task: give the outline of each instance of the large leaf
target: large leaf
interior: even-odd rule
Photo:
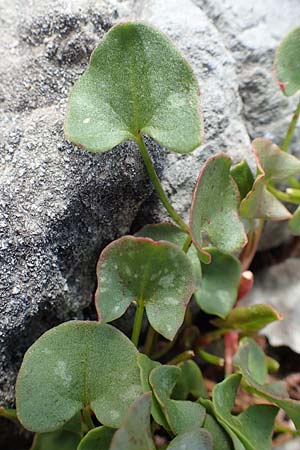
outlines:
[[[79,447],[78,445],[77,450],[109,450],[111,441],[116,430],[114,429],[101,426],[93,429],[88,432],[81,441]],[[48,450],[53,450],[52,448]]]
[[[277,51],[275,62],[275,69],[277,78],[280,86],[285,95],[289,96],[300,90],[300,28],[298,27],[288,34],[282,42]]]
[[[289,228],[294,235],[299,236],[300,234],[300,205],[294,213],[290,221],[289,222]]]
[[[300,161],[293,156],[281,150],[277,145],[273,144],[270,140],[262,138],[257,138],[252,143],[257,162],[258,174],[252,189],[241,203],[240,209],[242,216],[249,219],[258,218],[273,220],[284,220],[288,219],[292,216],[282,203],[272,194],[268,191],[267,187],[270,182],[274,182],[283,181],[290,177],[300,173]]]
[[[266,372],[266,361],[264,361],[265,368],[258,367],[263,364],[261,356],[258,365],[257,363],[259,350],[257,348],[258,346],[250,339],[243,339],[240,344],[239,349],[234,358],[235,364],[239,366],[241,372],[246,382],[254,393],[270,401],[284,410],[290,417],[298,429],[300,426],[300,402],[290,399],[283,382],[275,382],[268,384],[266,382],[266,378],[263,378],[262,371]]]
[[[171,442],[167,448],[167,450],[214,450],[212,438],[209,432],[205,430],[198,427],[195,427],[188,431],[179,435]]]
[[[136,400],[129,410],[128,415],[125,419],[120,429],[115,433],[109,450],[155,450],[155,446],[152,437],[150,427],[151,393],[146,393]]]
[[[215,319],[210,322],[220,328],[226,332],[234,330],[238,330],[245,333],[251,333],[256,332],[263,328],[267,325],[273,322],[278,320],[282,320],[282,316],[274,309],[271,306],[262,304],[258,304],[254,305],[234,308],[225,319]]]
[[[63,450],[76,450],[79,443],[81,439],[80,435],[63,429],[57,431],[46,433],[36,434],[32,445],[31,450],[52,450],[56,449]]]
[[[271,441],[274,421],[278,411],[276,407],[269,405],[253,405],[237,416],[231,415],[231,409],[233,408],[237,391],[241,378],[238,373],[227,378],[221,383],[217,384],[214,388],[213,393],[213,406],[216,417],[222,426],[232,431],[242,443],[246,450],[270,450],[271,446]],[[237,439],[234,446],[238,445]],[[244,447],[240,446],[241,450]]]
[[[183,401],[171,399],[172,392],[177,382],[181,375],[181,369],[175,366],[160,366],[151,371],[150,376],[150,382],[155,396],[159,404],[165,415],[167,421],[173,433],[178,434],[183,433],[194,426],[201,426],[205,417],[205,409],[200,404],[189,401]]]
[[[147,238],[138,238],[130,236],[126,236],[115,241],[106,247],[101,254],[98,265],[98,286],[95,298],[99,317],[106,322],[114,320],[121,316],[132,302],[136,302],[145,306],[149,321],[154,329],[168,339],[172,339],[183,322],[186,308],[191,296],[195,289],[192,265],[186,254],[175,245],[167,242],[156,242]]]
[[[147,237],[152,239],[156,241],[166,241],[171,242],[177,245],[182,248],[187,238],[187,234],[183,232],[180,228],[168,222],[164,222],[159,224],[153,224],[144,226],[139,232],[135,234],[138,237]],[[197,250],[194,245],[191,245],[187,253],[187,257],[188,256],[192,264],[194,272],[194,276],[196,284],[196,287],[199,287],[201,283],[201,279],[202,275],[201,270],[201,265]]]
[[[184,153],[190,152],[201,144],[202,124],[199,109],[199,90],[196,78],[187,62],[169,40],[157,30],[143,23],[129,22],[117,25],[110,30],[93,53],[88,68],[75,85],[70,96],[65,128],[66,137],[73,142],[84,147],[88,150],[102,152],[110,149],[125,140],[138,139],[141,134],[150,135],[162,145],[175,152]]]
[[[80,410],[85,406],[89,405],[100,422],[109,427],[118,428],[125,416],[128,408],[142,392],[136,360],[137,350],[128,338],[112,326],[95,322],[71,321],[58,326],[47,332],[35,342],[25,355],[18,377],[16,390],[17,410],[18,416],[24,427],[32,431],[41,432],[53,431],[60,428]]]
[[[216,315],[223,318],[227,316],[236,301],[241,273],[241,265],[238,259],[227,253],[222,252],[215,248],[206,248],[205,251],[212,256],[211,264],[203,266],[202,273],[202,285],[200,289],[196,291],[194,295],[197,302],[201,309],[207,313]]]
[[[194,191],[190,219],[190,226],[194,243],[202,253],[202,259],[206,262],[210,262],[211,258],[210,254],[202,249],[202,232],[207,233],[211,243],[221,251],[232,253],[239,250],[246,244],[247,240],[244,228],[239,218],[237,210],[239,199],[238,189],[230,174],[231,159],[225,155],[220,154],[209,159],[206,163],[199,177]]]

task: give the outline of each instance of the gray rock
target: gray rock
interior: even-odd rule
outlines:
[[[298,439],[294,439],[290,441],[289,441],[286,443],[285,444],[274,447],[274,450],[299,450],[300,448],[300,440]]]

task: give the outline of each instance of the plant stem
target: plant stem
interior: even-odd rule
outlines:
[[[200,348],[197,349],[198,353],[203,359],[211,364],[222,367],[224,366],[224,359],[212,354],[207,352]]]
[[[300,431],[298,430],[294,430],[290,428],[284,426],[278,423],[275,423],[274,427],[274,431],[280,432],[283,433],[288,433],[294,436],[296,436],[300,435]]]
[[[170,365],[175,365],[179,364],[179,363],[193,358],[195,355],[194,351],[190,350],[188,350],[178,355],[174,358],[170,360],[167,364]]]
[[[135,315],[133,330],[131,339],[135,346],[138,347],[139,339],[141,331],[143,318],[144,310],[144,302],[140,298],[137,302],[137,307]]]
[[[269,192],[271,192],[274,196],[280,200],[294,204],[298,205],[299,203],[299,199],[296,198],[275,188],[275,187],[269,184],[268,187]]]
[[[88,429],[89,430],[91,430],[96,427],[95,426],[90,415],[90,409],[88,405],[87,407],[83,408],[82,413],[82,417],[83,415],[84,422]]]
[[[153,346],[154,341],[157,334],[155,330],[149,324],[146,340],[143,351],[146,355],[150,356]]]
[[[163,189],[147,149],[142,137],[143,136],[139,136],[136,140],[136,142],[142,155],[145,166],[151,181],[160,199],[168,212],[172,218],[179,226],[185,233],[189,234],[190,232],[189,228],[180,216],[175,210],[172,206],[166,194]]]
[[[172,341],[169,341],[162,349],[158,351],[153,355],[152,354],[152,359],[157,360],[161,358],[169,352],[174,346],[178,338],[179,334],[178,331],[177,333]]]
[[[249,235],[249,240],[248,244],[240,256],[240,261],[242,265],[242,270],[244,271],[248,270],[256,252],[263,229],[264,225],[264,219],[259,219],[259,223],[256,229],[254,230],[253,224],[251,224],[251,229]]]
[[[297,107],[294,113],[283,142],[281,146],[281,148],[283,151],[287,151],[293,136],[294,131],[297,124],[298,119],[300,114],[300,99],[297,106]]]
[[[183,246],[182,249],[185,253],[187,253],[192,243],[192,238],[189,236],[188,236],[185,241]]]

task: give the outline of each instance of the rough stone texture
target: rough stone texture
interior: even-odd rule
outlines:
[[[283,315],[284,320],[271,324],[262,331],[269,338],[271,345],[277,346],[284,345],[289,347],[300,354],[300,330],[299,326],[300,308],[300,281],[299,276],[300,258],[290,258],[284,262],[263,271],[255,276],[254,288],[242,303],[247,304],[262,303],[271,305]]]
[[[270,75],[274,49],[287,30],[295,24],[300,12],[300,4],[295,0],[261,2],[260,13],[256,11],[259,2],[252,0],[248,2],[232,0],[163,0],[70,0],[18,1],[3,0],[0,6],[1,35],[0,58],[1,151],[0,156],[0,248],[1,252],[0,311],[0,403],[12,403],[14,377],[24,351],[43,330],[58,322],[71,317],[82,317],[83,309],[91,300],[95,283],[94,271],[97,255],[105,243],[128,231],[141,205],[151,191],[140,161],[131,145],[124,145],[119,150],[103,155],[90,155],[63,141],[62,125],[67,95],[74,81],[84,69],[92,49],[112,23],[120,18],[142,18],[158,26],[175,40],[193,66],[200,81],[205,124],[206,144],[192,155],[185,156],[169,154],[164,164],[163,182],[175,207],[186,217],[195,180],[204,161],[212,154],[224,151],[237,160],[245,157],[251,159],[249,135],[268,134],[280,138],[290,102],[279,93]],[[163,163],[162,153],[152,146],[158,165]],[[148,214],[151,203],[147,203],[139,220]],[[285,21],[279,20],[285,7]]]

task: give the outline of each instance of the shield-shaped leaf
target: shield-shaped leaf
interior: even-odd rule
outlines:
[[[199,90],[197,81],[190,66],[167,37],[152,27],[143,23],[127,22],[113,27],[106,35],[93,53],[88,68],[74,86],[70,95],[65,130],[67,139],[92,151],[103,152],[126,140],[137,140],[142,133],[151,136],[162,145],[175,152],[184,153],[190,152],[201,144],[203,127],[199,109]]]
[[[98,449],[105,450],[109,450],[112,439],[114,434],[116,430],[102,426],[93,429],[88,432],[80,442],[80,444],[77,448],[77,450],[94,450]]]
[[[47,332],[38,339],[26,353],[18,377],[16,391],[17,409],[18,417],[24,427],[32,431],[41,432],[53,431],[59,429],[79,411],[88,404],[100,422],[108,427],[117,428],[126,415],[128,408],[142,392],[138,368],[136,360],[137,350],[130,340],[114,327],[96,322],[71,321],[58,326]]]
[[[193,196],[190,219],[190,226],[194,244],[198,248],[202,255],[202,260],[207,263],[211,261],[211,255],[202,248],[202,233],[205,232],[213,245],[221,251],[232,253],[239,250],[246,244],[247,240],[244,228],[237,211],[239,200],[239,195],[237,187],[230,174],[231,159],[222,153],[209,159],[204,166],[196,184]]]
[[[278,48],[275,60],[275,70],[278,83],[285,95],[290,96],[300,90],[300,72],[299,68],[300,54],[300,26],[288,34],[284,39]]]
[[[174,439],[171,442],[167,448],[167,450],[182,450],[186,449],[191,450],[214,450],[212,438],[209,432],[202,428],[196,427],[188,431],[179,435]]]
[[[100,255],[97,271],[98,275],[98,286],[95,297],[97,310],[102,321],[108,322],[116,319],[121,316],[133,301],[144,306],[150,323],[154,329],[168,339],[172,340],[184,319],[186,307],[195,289],[193,270],[192,264],[186,254],[174,244],[163,241],[157,242],[147,238],[141,238],[126,236],[115,241],[106,247]]]
[[[227,316],[236,301],[241,273],[241,265],[238,259],[231,255],[223,252],[215,248],[205,248],[206,252],[211,255],[211,263],[208,265],[204,265],[202,271],[202,283],[201,288],[197,290],[194,294],[196,300],[201,309],[207,313],[216,315],[223,318]]]

